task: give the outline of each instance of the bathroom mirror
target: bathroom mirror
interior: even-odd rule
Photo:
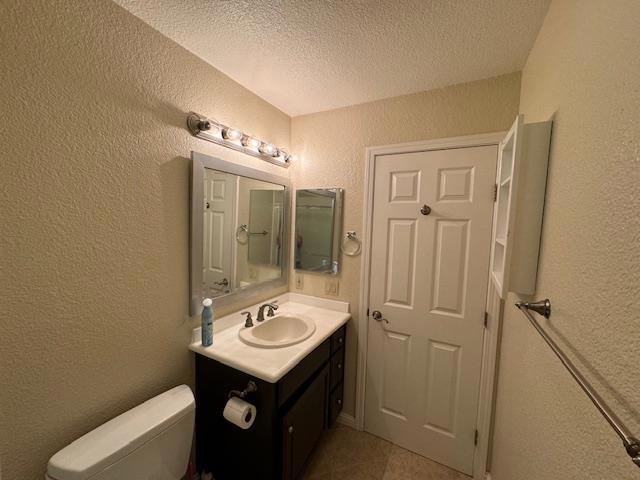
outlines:
[[[327,189],[296,190],[295,240],[295,270],[334,274],[339,273],[339,266],[342,224],[343,189],[337,188]]]
[[[289,182],[287,177],[281,177],[192,151],[191,274],[191,314],[195,316],[201,309],[201,300],[206,297],[212,298],[217,306],[233,301],[234,295],[242,290],[253,293],[286,284],[287,280],[289,197]]]

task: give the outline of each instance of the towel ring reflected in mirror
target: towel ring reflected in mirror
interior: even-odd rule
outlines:
[[[241,224],[238,228],[236,232],[236,241],[242,245],[246,245],[248,243],[249,237],[248,226],[245,224]]]
[[[344,255],[349,256],[358,256],[361,252],[362,248],[362,244],[361,240],[357,237],[357,233],[354,231],[347,231],[344,238],[341,246],[341,250]]]
[[[247,224],[241,224],[238,228],[236,232],[236,239],[239,243],[243,245],[247,244],[249,237],[254,236],[265,236],[269,234],[268,230],[264,230],[260,232],[250,232]]]

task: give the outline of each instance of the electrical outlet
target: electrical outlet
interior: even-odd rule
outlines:
[[[333,278],[325,280],[325,294],[327,295],[334,296],[338,296],[339,294],[339,282],[337,278]]]
[[[302,290],[304,287],[304,276],[301,274],[295,274],[295,288],[299,290]]]

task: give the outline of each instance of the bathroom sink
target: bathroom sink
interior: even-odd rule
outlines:
[[[289,346],[301,342],[309,337],[314,333],[316,326],[313,320],[302,317],[291,316],[287,315],[277,315],[253,327],[247,328],[241,328],[238,334],[240,339],[244,342],[250,345],[263,348],[279,348]]]

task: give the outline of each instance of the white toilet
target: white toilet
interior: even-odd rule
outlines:
[[[195,420],[195,402],[193,394],[188,386],[181,385],[159,395],[122,414],[76,440],[53,456],[48,464],[45,480],[181,480],[185,474],[188,466]]]

